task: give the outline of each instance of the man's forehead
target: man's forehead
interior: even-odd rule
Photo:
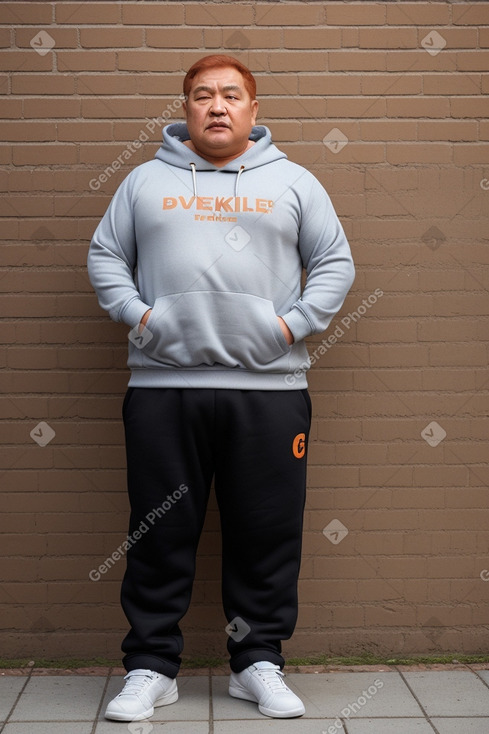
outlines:
[[[192,81],[191,90],[192,92],[198,87],[219,88],[231,88],[245,90],[242,74],[236,69],[231,68],[214,69],[204,70],[198,73]]]

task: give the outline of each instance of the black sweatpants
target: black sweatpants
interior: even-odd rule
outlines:
[[[131,509],[126,570],[121,589],[121,603],[131,627],[122,644],[125,669],[147,668],[175,678],[180,668],[183,639],[179,624],[189,605],[194,576],[196,551],[204,520],[211,482],[214,476],[222,532],[222,596],[231,669],[238,673],[254,662],[266,660],[284,667],[280,641],[291,638],[297,619],[297,583],[300,565],[306,478],[306,451],[312,408],[307,390],[273,391],[154,388],[128,388],[123,407],[126,440],[128,486]]]

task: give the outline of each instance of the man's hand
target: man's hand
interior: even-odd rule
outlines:
[[[151,313],[152,309],[148,309],[150,310],[146,311],[141,320],[139,324],[138,331],[139,334],[141,334],[148,320]]]
[[[284,320],[280,317],[278,315],[277,319],[278,317],[279,324],[285,338],[289,346],[293,344],[294,343],[294,339],[293,335],[291,331]]]

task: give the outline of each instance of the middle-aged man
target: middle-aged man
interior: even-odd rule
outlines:
[[[267,127],[255,125],[258,106],[255,81],[249,70],[230,56],[208,56],[195,63],[186,74],[184,85],[186,122],[167,125],[156,158],[135,168],[120,185],[91,242],[88,261],[90,278],[102,306],[114,320],[131,326],[128,364],[132,372],[123,407],[131,513],[125,574],[120,598],[131,628],[122,644],[127,681],[122,692],[107,705],[106,718],[123,721],[140,720],[154,714],[154,707],[175,703],[183,640],[179,624],[189,605],[194,577],[196,551],[205,516],[211,482],[214,477],[222,534],[222,595],[230,659],[229,695],[257,703],[262,715],[284,718],[303,715],[303,702],[285,685],[280,641],[291,638],[297,620],[297,585],[300,563],[306,471],[306,449],[312,412],[306,378],[308,359],[304,338],[324,331],[341,306],[355,276],[350,249],[328,195],[315,177],[276,148]]]

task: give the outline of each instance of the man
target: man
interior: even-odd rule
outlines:
[[[311,415],[306,377],[307,353],[303,338],[323,331],[341,306],[353,282],[354,268],[348,243],[325,190],[311,173],[290,161],[272,144],[269,129],[255,124],[258,107],[255,80],[247,68],[230,56],[207,56],[191,67],[184,80],[186,122],[167,125],[156,159],[135,168],[121,184],[94,235],[88,258],[89,274],[101,305],[113,319],[131,326],[128,364],[132,371],[123,407],[131,514],[126,569],[120,599],[131,628],[122,644],[127,682],[122,692],[108,704],[105,717],[126,722],[152,716],[155,708],[178,700],[176,680],[183,644],[179,623],[188,608],[194,576],[196,551],[213,476],[222,526],[222,593],[231,669],[229,695],[258,703],[261,714],[282,719],[304,714],[304,704],[283,682],[281,641],[291,637],[297,620],[297,582],[299,574],[306,471],[306,451]],[[307,275],[303,290],[300,281],[303,267]]]

